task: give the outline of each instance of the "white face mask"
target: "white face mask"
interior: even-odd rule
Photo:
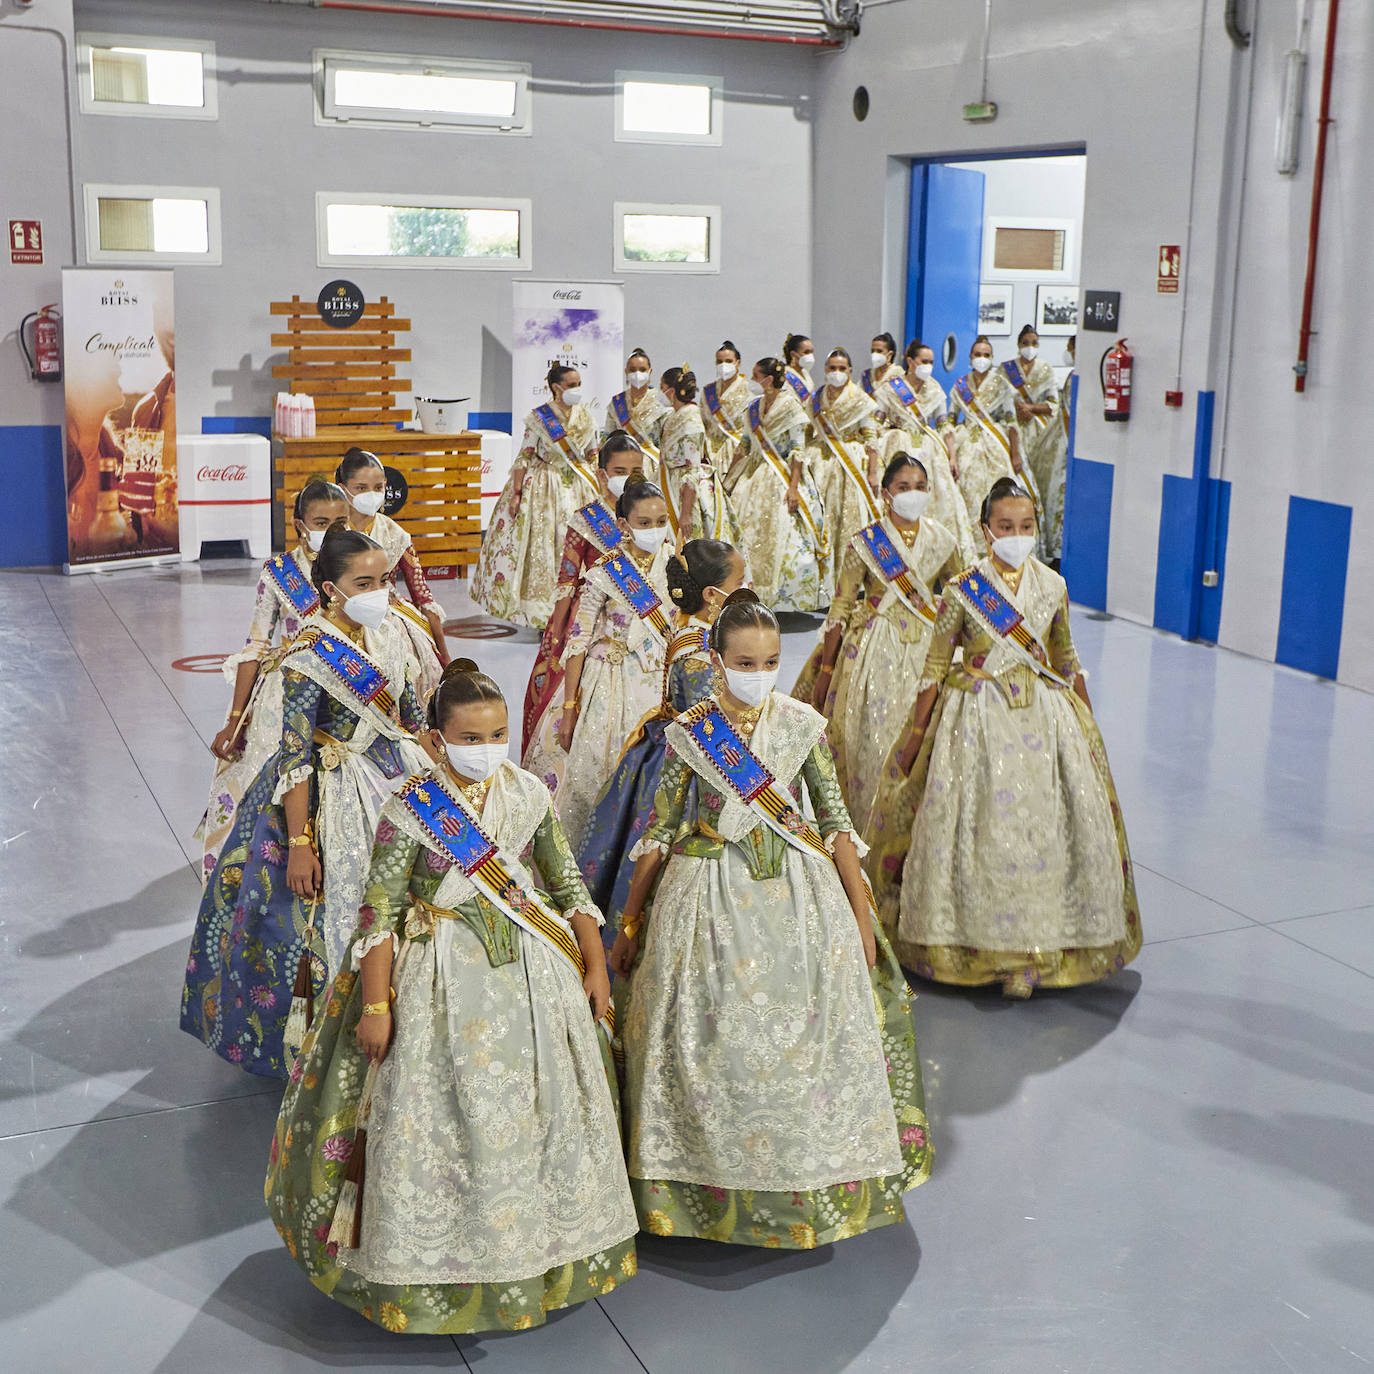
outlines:
[[[917,364],[914,369],[914,374],[918,380],[923,381],[930,379],[933,375],[933,364]]]
[[[390,590],[385,586],[347,598],[343,606],[343,614],[353,622],[368,629],[375,629],[385,620],[390,604]]]
[[[493,775],[508,756],[509,744],[505,741],[474,745],[457,745],[445,740],[449,765],[459,776],[484,781]]]
[[[752,672],[740,672],[725,667],[724,672],[728,690],[733,697],[748,706],[753,707],[760,705],[773,689],[779,676],[779,670]]]
[[[985,356],[980,356],[972,358],[971,363],[972,368],[975,372],[982,373],[986,373],[990,368],[992,364],[992,358]]]
[[[881,368],[887,364],[888,360],[886,353],[873,352],[870,356],[872,365],[875,369]]]
[[[381,509],[385,499],[384,490],[354,494],[350,496],[351,503],[356,511],[365,517],[375,517]]]
[[[763,396],[765,392],[764,386],[758,381],[751,378],[747,383],[750,394],[756,396]]]
[[[906,490],[894,494],[891,499],[894,513],[901,518],[908,521],[915,521],[919,519],[929,504],[932,495],[929,491],[913,490]]]
[[[733,379],[737,374],[737,365],[733,363],[726,362],[716,364],[716,373],[717,379],[723,382],[727,382]]]
[[[670,532],[666,525],[661,527],[643,528],[631,528],[630,533],[632,538],[638,547],[645,551],[654,552],[658,550]]]
[[[1019,351],[1021,358],[1028,362],[1032,361],[1038,356],[1038,348],[1031,346],[1022,346]]]
[[[814,353],[807,353],[799,357],[798,364],[799,368],[803,371],[809,373],[815,362],[815,357]]]
[[[1036,541],[1034,535],[1018,535],[1001,537],[991,541],[990,546],[992,552],[1004,563],[1013,568],[1020,568],[1030,554]]]
[[[848,374],[842,371],[836,370],[831,370],[826,373],[826,380],[829,385],[836,388],[842,388],[848,380]]]
[[[562,392],[561,399],[562,403],[567,406],[572,406],[581,402],[582,398],[582,390],[580,386],[578,387],[568,387]]]
[[[625,474],[607,478],[607,485],[609,493],[612,497],[617,499],[623,494],[628,478]]]
[[[327,530],[308,529],[304,532],[304,536],[312,552],[318,553],[322,545]]]
[[[647,371],[632,371],[627,374],[627,381],[632,389],[640,389],[647,385],[650,375]]]

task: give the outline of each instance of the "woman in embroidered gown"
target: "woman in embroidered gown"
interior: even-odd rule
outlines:
[[[879,390],[888,377],[902,374],[902,366],[896,362],[896,341],[888,331],[874,336],[871,342],[870,367],[863,370],[861,381],[862,389],[867,396],[876,401]],[[881,407],[876,418],[882,424]]]
[[[814,387],[812,379],[815,362],[814,346],[809,336],[794,333],[788,335],[784,342],[781,357],[786,370],[786,378],[800,402],[805,405],[809,403]]]
[[[715,379],[702,389],[700,405],[706,436],[708,461],[728,492],[733,492],[734,478],[739,474],[734,464],[747,424],[750,393],[746,379],[741,374],[741,353],[733,342],[725,340],[715,354]]]
[[[605,438],[598,449],[596,473],[599,495],[574,513],[568,528],[559,567],[556,598],[550,618],[541,635],[540,646],[526,691],[523,721],[523,751],[531,748],[537,736],[539,722],[562,681],[561,661],[573,608],[586,570],[619,545],[623,537],[613,510],[631,473],[642,472],[644,453],[636,441],[623,430],[616,430]]]
[[[666,727],[679,714],[711,694],[713,679],[706,636],[727,596],[743,584],[746,561],[736,548],[716,540],[696,539],[667,561],[666,576],[670,600],[679,617],[668,650],[662,704],[641,721],[628,739],[615,769],[600,791],[578,853],[579,866],[597,904],[612,925],[624,907],[634,866],[627,856],[649,822],[666,755]]]
[[[231,828],[240,798],[281,743],[281,679],[276,669],[282,655],[300,631],[306,618],[318,609],[319,598],[311,582],[311,566],[329,526],[347,519],[348,504],[344,491],[329,480],[311,479],[296,497],[293,508],[293,523],[298,542],[295,550],[267,559],[257,586],[254,611],[244,649],[226,659],[222,670],[234,689],[226,723],[212,740],[211,749],[218,761],[207,807],[196,833],[202,845],[201,882],[207,881]]]
[[[977,558],[979,550],[959,484],[954,427],[949,423],[947,398],[941,385],[933,379],[934,350],[917,339],[907,346],[905,373],[890,373],[875,395],[885,429],[880,445],[885,463],[899,452],[909,452],[919,459],[929,472],[931,497],[927,512],[954,536],[965,564]]]
[[[771,1247],[812,1248],[902,1220],[902,1194],[929,1175],[930,1153],[909,990],[870,909],[860,864],[861,849],[838,788],[821,718],[808,706],[772,691],[781,645],[775,618],[748,592],[735,592],[711,631],[712,660],[725,685],[668,727],[669,750],[651,824],[632,854],[638,861],[612,961],[630,1005],[621,1009],[628,1171],[642,1227],[652,1232]],[[740,799],[746,775],[763,765],[775,780],[752,807]],[[690,835],[680,829],[693,782],[700,812]],[[817,818],[814,829],[798,813],[804,784]]]
[[[1046,425],[1029,452],[1028,462],[1042,499],[1041,555],[1057,572],[1062,554],[1068,440],[1071,417],[1076,338],[1072,337],[1067,342],[1065,360],[1071,369],[1060,391],[1056,414]]]
[[[426,698],[435,688],[448,657],[444,629],[444,612],[429,587],[409,533],[380,509],[385,499],[386,478],[383,466],[375,455],[358,447],[350,448],[335,472],[335,480],[344,490],[349,499],[348,526],[375,540],[388,555],[388,581],[393,591],[393,608],[401,619],[412,646],[417,693]],[[410,600],[405,600],[396,591],[398,572],[404,579]]]
[[[409,733],[424,726],[408,672],[409,642],[389,611],[386,553],[369,537],[337,525],[327,532],[311,572],[323,609],[305,619],[303,631],[281,665],[283,721],[280,744],[245,794],[201,900],[181,1000],[181,1026],[224,1058],[257,1075],[285,1078],[295,1043],[284,1044],[298,967],[307,953],[313,993],[319,993],[339,967],[356,918],[375,827],[383,801],[426,757]]]
[[[660,702],[665,649],[669,635],[665,565],[669,554],[666,504],[658,487],[642,480],[630,480],[616,505],[623,543],[586,573],[563,656],[564,679],[543,718],[536,744],[530,751],[530,768],[554,793],[565,832],[575,849],[580,843],[591,809],[604,781],[612,773],[623,743],[640,719]]]
[[[757,591],[765,604],[779,610],[814,612],[828,603],[821,572],[828,556],[826,514],[806,461],[807,416],[788,381],[782,361],[768,357],[755,364],[750,386],[756,395],[750,406],[747,433],[739,461],[744,465],[735,490],[734,504],[741,530],[741,550],[747,557]]]
[[[606,410],[602,431],[604,438],[620,430],[630,434],[643,449],[648,459],[645,465],[645,475],[651,480],[659,482],[657,463],[661,429],[667,413],[657,390],[651,386],[652,368],[649,356],[641,349],[636,349],[627,360],[625,370],[626,389],[613,397]]]
[[[826,571],[827,587],[833,588],[840,558],[850,539],[880,515],[881,508],[872,490],[878,488],[879,470],[878,429],[875,403],[852,381],[850,356],[843,348],[835,348],[827,358],[826,385],[815,392],[811,402],[813,470],[826,514],[830,556]]]
[[[526,415],[523,444],[496,505],[482,545],[472,584],[472,599],[497,618],[542,629],[549,619],[556,599],[559,564],[566,531],[575,511],[598,494],[597,484],[585,462],[596,440],[596,425],[589,411],[582,404],[581,377],[575,368],[555,364],[546,378],[553,399]]]
[[[1024,474],[1019,431],[1016,426],[1015,393],[1002,369],[993,367],[991,342],[980,334],[970,348],[971,371],[955,384],[950,400],[958,427],[956,434],[958,481],[973,530],[978,556],[986,552],[982,533],[981,512],[984,500],[993,483],[1003,476],[1017,478],[1024,485],[1031,481]],[[1034,498],[1034,487],[1026,486]]]
[[[852,538],[844,553],[836,594],[823,631],[819,664],[809,692],[810,703],[828,719],[827,738],[835,758],[838,777],[850,814],[867,817],[888,753],[906,734],[930,638],[939,588],[964,567],[952,535],[928,514],[930,495],[928,475],[920,460],[901,452],[891,459],[883,476],[884,519]]]
[[[432,738],[445,757],[432,771],[413,777],[383,811],[351,955],[307,1037],[282,1103],[265,1188],[269,1211],[293,1258],[320,1290],[391,1332],[455,1334],[542,1326],[548,1313],[609,1292],[636,1273],[635,1216],[621,1153],[613,1065],[595,1022],[610,1001],[596,907],[590,902],[544,785],[506,760],[507,711],[495,682],[461,659],[452,664],[430,709]],[[497,846],[496,861],[515,886],[502,891],[454,861],[484,837]]]
[[[1141,946],[1141,928],[1126,833],[1105,750],[1092,713],[1070,630],[1064,580],[1029,554],[1036,538],[1034,501],[1013,479],[996,482],[982,512],[990,554],[945,587],[908,735],[891,757],[868,821],[869,867],[880,912],[904,963],[926,978],[959,985],[1000,984],[1008,997],[1027,998],[1036,986],[1071,986],[1098,980],[1132,960]],[[1022,616],[1005,636],[997,628]]]
[[[706,460],[707,447],[705,428],[697,401],[698,390],[695,375],[686,367],[669,369],[662,377],[661,390],[667,408],[660,432],[660,449],[662,488],[669,504],[670,520],[678,546],[694,538],[709,538],[733,542],[740,538],[735,517],[714,469]]]

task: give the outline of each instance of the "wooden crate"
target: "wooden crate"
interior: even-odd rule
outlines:
[[[463,571],[477,560],[480,543],[481,452],[479,435],[471,433],[448,436],[362,425],[320,428],[312,438],[276,437],[274,448],[274,497],[283,510],[312,475],[330,476],[348,449],[356,445],[367,449],[406,478],[410,493],[405,506],[394,518],[410,533],[422,567],[456,566]]]
[[[295,296],[288,302],[271,302],[270,314],[286,318],[286,330],[270,335],[273,347],[288,349],[288,362],[272,366],[273,376],[288,383],[291,393],[312,395],[316,406],[317,432],[311,439],[274,435],[274,492],[277,527],[284,535],[288,504],[311,475],[331,475],[349,447],[361,446],[401,473],[410,488],[406,506],[394,517],[411,535],[421,564],[427,568],[452,567],[463,572],[476,561],[481,541],[481,455],[478,435],[428,435],[395,427],[408,418],[410,407],[398,400],[413,384],[397,370],[411,361],[411,350],[403,345],[411,320],[395,316],[395,305],[386,298],[365,305],[362,317],[347,329],[328,326],[318,315],[315,302]]]

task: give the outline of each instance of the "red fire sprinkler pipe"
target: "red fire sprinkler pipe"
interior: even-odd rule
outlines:
[[[318,0],[317,8],[325,9],[489,21],[507,23],[697,38],[728,39],[830,48],[842,46],[838,42],[816,36],[754,33],[704,28],[684,28],[674,26],[624,23],[611,20],[581,20],[558,16],[494,13],[427,6],[380,3],[376,0]]]
[[[1309,344],[1313,333],[1312,321],[1328,129],[1332,121],[1329,114],[1339,5],[1339,0],[1329,0],[1316,154],[1314,167],[1307,264],[1302,311],[1298,356],[1295,368],[1295,392],[1304,392],[1308,369]]]

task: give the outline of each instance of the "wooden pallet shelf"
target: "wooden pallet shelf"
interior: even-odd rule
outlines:
[[[465,569],[476,561],[480,546],[481,452],[476,434],[430,435],[395,428],[409,417],[410,377],[397,376],[398,366],[412,361],[411,349],[404,346],[411,320],[395,316],[395,305],[386,298],[366,305],[361,318],[347,329],[328,326],[318,315],[315,302],[294,296],[290,302],[270,302],[270,315],[286,317],[286,328],[270,334],[272,347],[287,350],[287,362],[272,366],[272,376],[288,383],[291,393],[312,395],[316,406],[317,433],[308,439],[274,435],[274,497],[277,526],[284,534],[288,504],[311,475],[332,474],[349,447],[364,447],[404,477],[409,489],[407,503],[394,517],[410,534],[423,567]]]

